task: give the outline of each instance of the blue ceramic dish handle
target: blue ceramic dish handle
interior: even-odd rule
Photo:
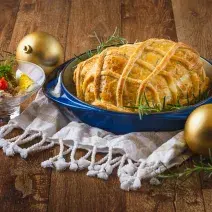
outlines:
[[[89,110],[97,111],[95,110],[97,109],[94,109],[85,105],[83,105],[79,103],[73,101],[69,99],[65,93],[62,93],[61,97],[58,98],[58,102],[59,100],[61,104],[66,104],[66,102],[68,106],[80,109]]]
[[[50,75],[47,79],[43,89],[44,89],[44,93],[48,96],[47,97],[60,104],[67,107],[72,107],[77,109],[92,110],[94,110],[91,108],[86,106],[79,103],[73,101],[69,99],[65,93],[64,93],[62,88],[60,94],[58,97],[52,94],[52,89],[57,85],[58,81],[58,79],[61,73],[66,66],[66,65],[70,63],[73,59],[72,59],[68,61],[61,65],[52,72],[52,76]]]
[[[55,85],[57,82],[57,80],[55,80],[51,81],[48,85],[48,90],[49,91],[45,92],[48,97],[54,101],[64,106],[68,107],[72,107],[77,109],[90,110],[96,110],[94,109],[89,107],[73,101],[67,97],[67,95],[63,92],[63,88],[61,91],[61,95],[58,97],[54,96],[51,91],[51,90]]]

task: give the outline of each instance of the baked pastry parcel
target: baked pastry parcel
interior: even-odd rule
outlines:
[[[177,43],[170,40],[162,39],[150,39],[142,42],[131,44],[127,44],[117,47],[109,47],[100,53],[78,64],[74,74],[74,81],[76,84],[77,97],[82,100],[90,104],[109,110],[131,112],[136,112],[136,106],[142,104],[151,107],[157,107],[161,108],[167,105],[174,105],[178,103],[185,105],[192,104],[197,97],[208,89],[209,85],[209,79],[206,75],[198,52],[189,46],[179,42]]]

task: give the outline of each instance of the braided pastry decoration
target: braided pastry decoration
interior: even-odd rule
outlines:
[[[137,112],[133,107],[142,104],[147,104],[152,107],[156,104],[160,107],[164,106],[164,98],[166,99],[165,104],[176,104],[178,101],[182,105],[192,104],[195,98],[208,89],[209,85],[209,79],[206,75],[199,54],[192,48],[182,43],[177,43],[169,40],[161,39],[150,39],[143,42],[132,44],[126,44],[119,47],[110,47],[98,54],[78,64],[74,74],[74,81],[76,84],[77,97],[88,103],[105,109],[118,111],[133,112]],[[145,101],[141,102],[145,94]]]

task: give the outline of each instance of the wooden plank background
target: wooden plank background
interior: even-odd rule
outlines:
[[[212,58],[212,0],[206,0],[83,0],[0,0],[0,48],[11,51],[15,51],[18,43],[24,35],[37,30],[45,31],[55,36],[63,45],[66,59],[70,58],[75,54],[81,53],[96,46],[96,40],[92,38],[93,30],[103,37],[111,35],[117,26],[123,35],[131,42],[138,40],[142,40],[153,37],[168,38],[174,40],[179,40],[194,46],[205,58]],[[31,156],[26,161],[17,157],[13,158],[6,158],[0,150],[0,211],[40,211],[77,211],[112,211],[145,212],[154,211],[199,212],[203,211],[208,212],[212,211],[212,180],[199,176],[194,176],[180,185],[176,180],[165,180],[162,185],[155,187],[144,181],[141,189],[136,192],[127,192],[120,190],[118,180],[115,174],[106,182],[101,180],[86,177],[84,172],[73,173],[69,171],[59,173],[54,171],[42,169],[40,163],[57,152],[58,148]],[[24,108],[31,102],[27,101],[23,106]],[[20,133],[16,131],[13,135]]]

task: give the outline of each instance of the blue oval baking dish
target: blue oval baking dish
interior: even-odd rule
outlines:
[[[116,134],[122,134],[131,132],[148,131],[171,131],[183,129],[186,120],[188,116],[193,110],[201,105],[205,104],[212,103],[212,96],[202,101],[197,104],[179,110],[168,112],[164,112],[156,113],[145,115],[140,119],[139,115],[134,113],[128,113],[111,111],[99,108],[95,106],[90,105],[82,101],[76,97],[75,85],[73,81],[73,76],[74,70],[76,66],[79,62],[79,56],[83,60],[87,59],[87,54],[85,53],[68,61],[54,70],[54,71],[47,80],[44,86],[44,92],[48,98],[56,102],[59,107],[64,107],[72,112],[77,117],[83,122],[92,126],[96,127],[112,132]],[[58,77],[61,72],[61,93],[60,97],[55,97],[50,91],[54,88],[58,81]],[[212,63],[202,58],[206,72],[207,76],[212,80]],[[70,118],[69,115],[66,114],[67,118]]]

